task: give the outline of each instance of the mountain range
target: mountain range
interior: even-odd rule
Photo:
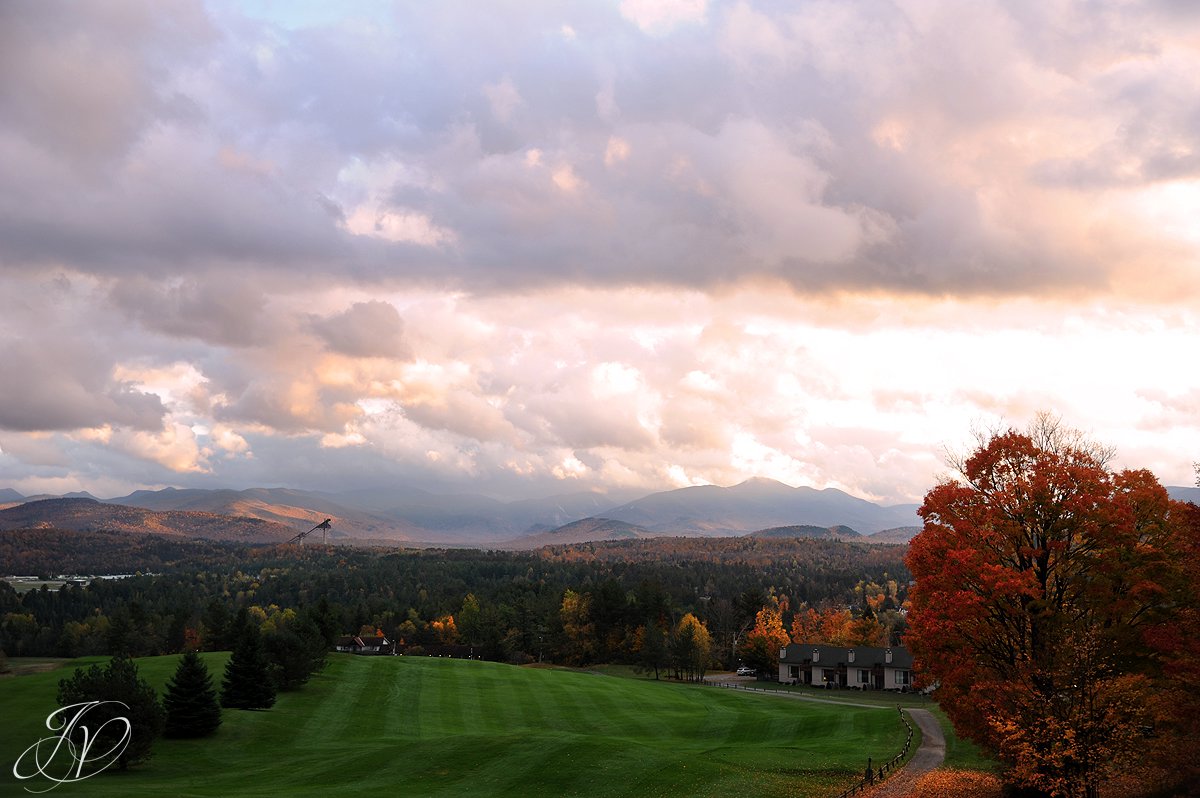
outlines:
[[[520,539],[547,534],[586,519],[606,519],[607,527],[591,522],[588,528],[614,535],[613,521],[624,523],[638,536],[724,536],[744,534],[771,527],[804,524],[826,527],[842,523],[866,534],[917,523],[914,504],[882,507],[834,489],[794,488],[772,480],[754,479],[731,487],[697,486],[646,495],[628,491],[576,493],[509,502],[472,494],[440,495],[409,488],[334,493],[274,488],[235,490],[176,489],[144,490],[106,500],[102,503],[159,511],[189,511],[260,519],[303,531],[330,517],[335,533],[350,539],[452,545],[528,545]],[[11,502],[51,497],[22,497],[9,489],[3,496]],[[556,537],[564,541],[585,532],[576,528]],[[74,494],[68,498],[95,500],[90,494]]]
[[[440,495],[409,488],[364,490],[336,493],[270,488],[235,490],[176,489],[144,490],[102,501],[84,492],[58,497],[26,497],[11,489],[0,489],[0,529],[51,525],[65,529],[112,529],[263,542],[285,540],[331,517],[331,539],[347,542],[395,543],[530,549],[545,545],[664,536],[719,536],[806,537],[904,544],[921,529],[916,504],[881,506],[834,489],[797,488],[758,477],[731,487],[696,486],[638,496],[630,492],[585,492],[509,502],[472,494]],[[1170,488],[1172,498],[1200,502],[1200,488]]]

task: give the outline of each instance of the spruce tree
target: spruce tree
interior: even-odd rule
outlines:
[[[276,695],[271,676],[271,667],[263,647],[259,631],[252,621],[244,620],[240,612],[233,652],[226,666],[220,700],[221,706],[228,708],[247,709],[266,709],[274,704]]]
[[[221,715],[214,688],[207,667],[195,652],[189,651],[182,656],[174,676],[168,683],[163,702],[166,712],[165,736],[173,738],[191,738],[208,736],[216,731],[221,722]]]

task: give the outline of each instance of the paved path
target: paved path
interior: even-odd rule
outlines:
[[[932,713],[924,709],[910,708],[906,710],[922,732],[922,741],[917,750],[902,770],[869,793],[866,793],[866,798],[906,798],[918,776],[940,767],[945,757],[945,739],[939,723]]]
[[[747,694],[776,696],[782,698],[825,704],[835,704],[867,709],[878,709],[895,711],[895,706],[875,705],[852,701],[822,698],[786,691],[755,687],[724,680],[719,681],[711,681],[710,684],[735,690],[740,693]]]

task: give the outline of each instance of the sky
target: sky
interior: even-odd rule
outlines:
[[[26,495],[84,490],[111,497],[139,488],[280,486],[334,490],[395,485],[519,498],[610,488],[654,490],[765,477],[891,503],[919,501],[978,430],[1026,424],[1042,411],[1116,449],[1116,466],[1151,469],[1164,484],[1192,485],[1200,441],[1200,6],[1187,0],[821,0],[729,2],[698,0],[355,2],[129,0],[101,3],[16,0],[0,4],[0,481]]]

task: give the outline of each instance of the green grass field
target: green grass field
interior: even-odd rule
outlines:
[[[869,754],[880,761],[900,750],[905,733],[894,709],[832,705],[718,689],[559,670],[522,668],[475,661],[335,655],[328,668],[299,693],[283,694],[274,708],[265,712],[224,711],[224,723],[216,736],[200,741],[159,740],[153,760],[126,773],[108,772],[78,784],[63,784],[53,791],[58,796],[253,796],[359,794],[378,791],[407,796],[744,796],[751,797],[827,795],[854,781]],[[25,794],[21,786],[43,787],[14,779],[11,767],[23,749],[48,733],[42,724],[55,705],[56,682],[71,672],[69,668],[0,680],[0,795]],[[139,659],[140,673],[160,690],[174,670],[178,657]],[[210,671],[219,679],[227,654],[207,654]]]
[[[791,693],[808,699],[833,700],[864,705],[895,707],[911,707],[927,709],[936,716],[942,728],[946,741],[946,755],[944,767],[948,768],[986,772],[997,772],[999,764],[987,756],[970,740],[957,737],[952,725],[936,702],[928,696],[914,693],[903,694],[890,692],[843,690],[830,691],[801,686],[786,686],[768,682],[754,685],[759,689]]]

